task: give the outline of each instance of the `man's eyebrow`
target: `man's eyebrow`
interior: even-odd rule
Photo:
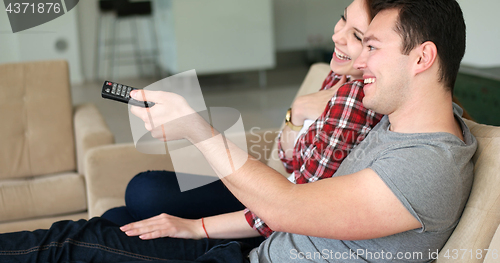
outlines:
[[[380,42],[380,40],[376,37],[374,35],[370,35],[368,36],[363,38],[363,42],[374,41]]]

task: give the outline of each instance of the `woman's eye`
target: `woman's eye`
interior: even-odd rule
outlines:
[[[362,42],[362,39],[355,33],[354,32],[354,36],[358,41]]]
[[[367,46],[369,51],[371,51],[375,50],[375,47],[374,47],[370,45]]]

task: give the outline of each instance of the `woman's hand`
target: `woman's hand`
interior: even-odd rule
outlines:
[[[294,125],[301,126],[306,119],[315,120],[320,117],[324,110],[328,102],[334,95],[337,91],[346,81],[346,77],[344,74],[337,84],[329,89],[320,91],[310,94],[298,97],[294,102],[292,106],[292,122]]]
[[[140,239],[146,240],[167,237],[190,239],[201,239],[207,237],[203,229],[202,223],[200,219],[194,220],[181,218],[165,214],[161,214],[151,218],[136,222],[121,227],[119,228],[129,236],[139,236]]]
[[[184,98],[178,94],[161,91],[154,91],[143,90],[139,91],[134,91],[131,93],[131,97],[140,101],[150,101],[156,104],[150,108],[143,108],[136,106],[131,106],[131,113],[135,115],[144,121],[146,129],[151,132],[152,136],[163,141],[173,140],[186,138],[191,130],[196,129],[196,122],[200,121],[200,116],[192,109]]]

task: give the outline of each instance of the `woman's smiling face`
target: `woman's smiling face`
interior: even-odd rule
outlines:
[[[353,67],[353,63],[360,54],[362,50],[362,40],[370,22],[367,6],[366,8],[366,0],[354,0],[345,10],[335,27],[332,39],[335,44],[335,49],[330,64],[331,69],[336,73],[342,75],[351,75],[355,78],[362,78],[363,73],[359,70]]]

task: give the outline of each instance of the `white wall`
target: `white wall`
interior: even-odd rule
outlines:
[[[344,10],[352,1],[350,0],[274,0],[274,18],[276,51],[304,50],[314,45],[321,45],[328,48],[333,48],[333,44],[331,37],[334,31],[334,27],[340,18]]]
[[[467,48],[465,56],[463,60],[463,64],[478,67],[500,67],[500,53],[499,49],[500,37],[500,17],[498,13],[500,9],[500,1],[496,0],[482,0],[478,1],[468,0],[458,0],[458,1],[462,8],[466,22],[467,28]]]
[[[64,15],[42,25],[16,33],[12,33],[9,20],[5,9],[0,9],[0,63],[43,60],[62,59],[69,61],[70,69],[70,77],[72,83],[79,83],[83,81],[83,77],[81,73],[80,49],[77,31],[76,10],[78,6]],[[64,40],[67,44],[67,49],[63,51],[58,51],[55,47],[57,41]]]
[[[334,26],[346,6],[350,4],[351,0],[273,0],[275,43],[276,51],[304,50],[312,46],[308,41],[310,37],[323,39],[323,44],[326,49],[333,47],[331,40]],[[480,2],[471,0],[458,0],[462,7],[468,28],[467,49],[463,64],[479,67],[500,67],[500,54],[496,46],[500,41],[500,29],[496,28],[500,25],[499,17],[496,13],[500,8],[500,0],[481,0]],[[79,3],[79,15],[81,30],[82,51],[87,55],[82,56],[84,74],[86,78],[92,78],[95,18],[96,0],[86,0]],[[121,68],[122,72],[133,73],[133,69]]]
[[[331,37],[335,25],[346,6],[350,4],[351,0],[273,0],[274,32],[275,50],[282,51],[305,50],[312,46],[308,41],[309,38],[318,39],[322,39],[322,44],[327,48],[333,48]],[[95,41],[95,34],[97,7],[97,0],[86,0],[79,3],[79,11],[80,35],[82,50],[85,54],[82,58],[82,68],[86,79],[93,79],[94,60],[93,56]],[[134,67],[119,66],[119,75],[133,76],[138,75]],[[140,39],[150,39],[147,35]],[[126,30],[120,34],[127,35]],[[148,43],[141,43],[143,46]],[[161,27],[156,30],[162,30]],[[143,30],[142,33],[148,32]]]
[[[93,79],[94,69],[94,57],[95,35],[97,20],[98,11],[97,4],[98,0],[81,0],[78,4],[77,14],[78,26],[79,30],[78,31],[80,42],[81,57],[81,61],[82,73],[85,80],[89,80]]]
[[[272,14],[272,4],[271,0],[236,1],[232,0],[213,0],[209,1],[199,0],[175,0],[171,1],[163,0],[155,0],[155,17],[158,30],[162,68],[167,70],[171,73],[178,73],[195,68],[198,75],[242,71],[269,69],[275,66],[275,53]]]
[[[0,62],[2,63],[15,62],[19,60],[19,52],[17,42],[18,44],[17,36],[14,34],[12,34],[12,30],[10,26],[10,23],[8,19],[7,13],[0,10]]]
[[[59,27],[65,24],[74,25],[76,16],[64,16],[47,23],[46,28],[36,28],[28,30],[23,34],[31,33],[31,37],[23,36],[23,40],[18,39],[21,33],[12,34],[9,21],[5,10],[0,10],[0,63],[46,58],[71,57],[73,61],[80,61],[76,64],[71,63],[72,79],[93,79],[95,31],[97,12],[96,0],[85,0],[79,2],[75,10],[69,12],[73,13],[78,12],[78,36],[72,37],[79,40],[71,45],[73,47],[81,45],[78,49],[82,55],[74,54],[67,54],[62,56],[53,50],[53,38],[57,37],[57,33],[35,34],[36,31],[54,31],[54,26]],[[273,0],[275,46],[277,51],[304,50],[311,46],[307,39],[312,36],[321,36],[324,45],[328,48],[332,47],[331,38],[334,26],[345,8],[352,0]],[[479,67],[500,67],[500,53],[497,46],[500,41],[500,19],[497,13],[500,8],[500,0],[481,0],[480,2],[471,0],[458,0],[463,9],[468,29],[467,51],[463,63],[469,65]],[[42,40],[49,44],[45,52],[39,52],[33,57],[28,57],[24,50],[32,50],[32,46],[39,48]],[[135,68],[120,67],[120,73],[134,75]],[[149,39],[147,36],[142,39]]]

